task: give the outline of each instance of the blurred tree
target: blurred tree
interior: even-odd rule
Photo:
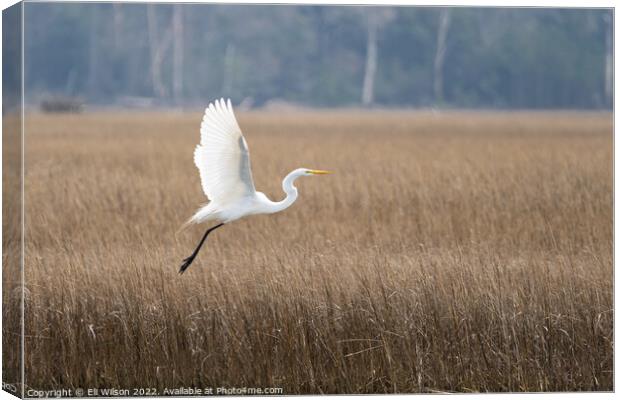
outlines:
[[[450,24],[450,13],[451,9],[446,7],[441,9],[439,13],[439,24],[437,35],[437,47],[434,60],[434,70],[433,68],[435,102],[440,105],[443,101],[443,67],[446,49],[446,42],[448,31]]]
[[[224,96],[258,106],[275,99],[317,106],[353,106],[358,105],[476,107],[513,108],[612,108],[613,22],[611,11],[606,9],[369,7],[242,5],[104,3],[46,3],[30,2],[26,3],[25,62],[27,101],[35,104],[45,92],[83,97],[91,104],[124,104],[128,101],[141,104],[182,105],[202,104],[209,99]]]
[[[147,20],[151,61],[150,68],[154,95],[159,98],[163,98],[168,94],[163,80],[162,71],[166,49],[170,46],[172,39],[172,27],[167,28],[161,37],[160,37],[157,13],[157,7],[152,3],[146,4],[147,10]]]
[[[367,34],[366,57],[364,77],[363,84],[361,101],[363,106],[368,106],[372,104],[374,99],[374,95],[375,77],[377,68],[378,58],[377,39],[378,31],[387,23],[394,18],[395,10],[388,8],[365,7],[363,11],[365,17]]]
[[[2,16],[2,89],[2,113],[17,111],[20,109],[23,94],[21,89],[22,61],[21,53],[22,43],[22,9],[21,4],[16,4],[4,10]],[[8,139],[6,130],[2,140]],[[8,145],[4,148],[8,150]]]
[[[183,6],[179,4],[175,4],[173,7],[173,16],[172,20],[174,41],[173,42],[173,97],[176,103],[182,102],[183,80],[183,54],[184,56],[183,47],[184,40],[183,33]]]
[[[605,31],[604,35],[605,41],[605,61],[604,84],[604,91],[605,103],[608,107],[612,107],[613,85],[613,27],[612,14],[608,13],[602,15],[605,26]]]

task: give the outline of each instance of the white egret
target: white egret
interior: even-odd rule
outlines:
[[[297,178],[304,176],[328,174],[328,171],[300,168],[293,170],[283,180],[282,187],[286,195],[285,199],[276,202],[269,200],[265,194],[255,190],[251,171],[248,147],[234,115],[230,99],[226,102],[222,99],[210,104],[205,110],[200,129],[200,142],[194,151],[194,161],[199,171],[203,190],[210,202],[200,209],[185,224],[200,223],[213,220],[220,223],[208,229],[191,255],[183,260],[179,273],[183,273],[192,263],[210,233],[225,224],[249,215],[274,213],[284,210],[293,204],[299,195],[294,183]]]

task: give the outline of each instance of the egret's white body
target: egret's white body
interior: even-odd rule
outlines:
[[[246,216],[258,214],[270,214],[284,210],[294,203],[299,194],[294,184],[295,180],[302,176],[325,174],[330,172],[303,168],[296,169],[283,178],[282,187],[287,196],[281,201],[270,201],[264,193],[256,191],[253,183],[248,146],[234,115],[230,99],[226,102],[222,99],[210,104],[205,111],[200,130],[200,142],[194,151],[194,161],[199,171],[203,191],[210,201],[207,205],[199,209],[187,223],[200,223],[212,220],[219,221],[220,225],[208,230],[192,255],[185,259],[180,272],[184,271],[192,262],[207,236],[213,229]]]

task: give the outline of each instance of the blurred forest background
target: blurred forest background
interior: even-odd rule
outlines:
[[[195,107],[218,97],[230,97],[243,106],[256,107],[279,103],[318,107],[342,106],[555,109],[610,109],[612,105],[613,74],[612,11],[604,9],[479,8],[376,7],[103,3],[99,4],[31,3],[25,4],[25,64],[27,105],[38,105],[51,95],[77,98],[91,106],[152,107]]]

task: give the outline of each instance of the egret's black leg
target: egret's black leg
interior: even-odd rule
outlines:
[[[224,222],[217,225],[208,229],[205,233],[198,245],[190,256],[184,259],[179,271],[179,274],[183,274],[186,269],[191,265],[208,236],[211,232],[220,227],[224,225]]]

